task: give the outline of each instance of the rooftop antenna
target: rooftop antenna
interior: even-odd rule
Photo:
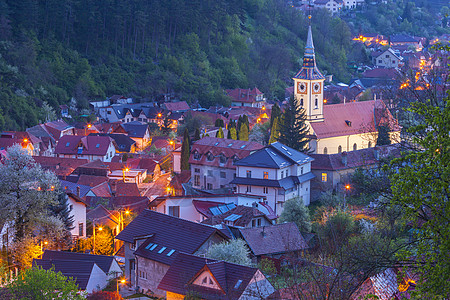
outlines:
[[[308,11],[308,25],[311,26],[311,9],[312,5],[311,4],[311,0],[309,0]]]

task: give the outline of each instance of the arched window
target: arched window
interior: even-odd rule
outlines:
[[[300,106],[303,106],[304,105],[304,101],[302,97],[300,100]]]
[[[323,151],[323,154],[327,154],[328,151],[326,146]]]
[[[342,151],[342,147],[340,144],[338,147],[338,153],[341,153]]]
[[[357,150],[357,145],[355,142],[353,146],[353,151]]]
[[[368,147],[369,148],[371,148],[371,142],[369,140]]]

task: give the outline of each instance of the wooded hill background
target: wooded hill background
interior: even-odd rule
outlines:
[[[215,104],[229,104],[229,99],[223,95],[223,89],[257,87],[270,99],[284,99],[284,89],[292,83],[291,78],[300,67],[305,44],[308,22],[306,16],[289,6],[285,0],[55,0],[0,0],[0,130],[22,130],[44,120],[42,106],[44,100],[58,111],[58,104],[68,104],[73,96],[78,109],[88,108],[88,100],[101,99],[114,94],[121,94],[141,100],[152,100],[163,93],[174,92],[183,100],[206,107]],[[322,10],[312,13],[313,36],[319,68],[339,80],[348,81],[351,77],[347,64],[350,55],[353,61],[367,61],[367,56],[361,46],[351,46],[351,32],[346,22]],[[368,22],[365,27],[373,26]],[[364,28],[356,23],[355,27]]]

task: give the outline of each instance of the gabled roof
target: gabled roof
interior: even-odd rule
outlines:
[[[101,176],[85,175],[83,174],[79,176],[79,178],[76,184],[84,185],[88,186],[95,187],[99,185],[108,181],[108,178],[106,177]]]
[[[68,181],[64,180],[60,180],[61,187],[65,190],[66,189],[70,190],[73,194],[77,195],[77,190],[78,186],[80,190],[80,197],[83,197],[90,191],[91,187],[86,185],[82,185]]]
[[[56,260],[34,259],[32,265],[48,270],[53,266],[55,272],[60,272],[67,277],[71,277],[75,280],[78,285],[79,289],[84,290],[86,289],[88,283],[93,269],[96,264],[94,261],[86,261]]]
[[[108,273],[112,264],[115,260],[113,256],[99,255],[72,252],[45,250],[42,256],[42,260],[53,260],[76,261],[85,261],[94,262],[106,273]]]
[[[250,248],[254,255],[280,254],[290,252],[303,250],[308,248],[307,244],[295,223],[290,222],[276,225],[253,228],[243,228],[239,229],[241,234]]]
[[[300,152],[282,144],[278,142],[275,142],[264,148],[234,163],[234,165],[239,166],[247,166],[265,168],[280,169],[295,164],[301,164],[307,163],[313,160],[312,158],[307,155]]]
[[[135,237],[149,235],[153,235],[136,250],[135,254],[140,256],[160,260],[169,265],[173,258],[172,256],[166,256],[172,248],[178,252],[195,253],[201,245],[203,245],[212,235],[217,234],[224,236],[218,230],[212,227],[163,214],[149,210],[145,210],[135,218],[116,238],[125,242],[133,243]],[[145,248],[150,242],[158,245],[158,248],[151,251]],[[161,247],[168,247],[164,252],[158,253]]]
[[[94,221],[98,225],[107,226],[111,228],[113,228],[119,224],[119,216],[118,214],[114,214],[107,209],[102,205],[101,204],[89,211],[86,215],[86,219],[89,220]]]
[[[241,88],[233,89],[229,89],[225,90],[226,94],[230,97],[232,98],[233,102],[237,102],[250,103],[257,102],[256,97],[264,94],[256,87],[252,89],[239,89]]]
[[[412,37],[408,35],[402,34],[397,34],[395,35],[391,35],[390,38],[390,42],[393,43],[416,43],[416,45],[419,41]]]
[[[255,275],[258,269],[226,262],[207,259],[183,253],[179,253],[158,286],[159,290],[160,289],[178,294],[185,295],[190,292],[197,294],[203,299],[239,299]],[[210,272],[220,287],[220,290],[193,284],[196,278],[201,274],[204,269]]]
[[[111,191],[108,182],[104,182],[100,184],[91,188],[91,192],[95,194],[96,196],[101,197],[111,197]]]
[[[114,140],[117,145],[117,150],[121,152],[129,152],[131,151],[131,147],[137,143],[127,135],[116,133],[118,134],[109,133],[111,134],[101,133],[93,133],[89,135],[102,136],[108,136],[112,138]]]
[[[315,122],[309,123],[318,139],[340,136],[367,133],[376,131],[375,116],[375,109],[385,107],[384,102],[379,100],[372,100],[370,101],[353,102],[340,104],[326,105],[323,107],[324,121],[320,122]],[[399,130],[398,126],[396,129]]]
[[[163,104],[165,108],[166,109],[173,112],[187,111],[191,109],[190,108],[186,101],[181,101],[177,102],[168,102]]]
[[[40,164],[43,169],[52,171],[57,175],[66,176],[70,175],[77,168],[82,165],[87,163],[89,161],[86,159],[62,158],[55,157],[39,156],[32,156],[36,163]]]
[[[55,154],[78,155],[88,155],[103,156],[107,154],[108,149],[110,145],[113,141],[110,137],[104,136],[86,136],[64,135],[59,140],[56,146],[55,150]]]
[[[74,127],[70,125],[68,125],[65,121],[61,120],[57,120],[57,121],[48,122],[44,124],[44,125],[49,133],[56,139],[58,140],[61,134],[61,132],[70,129],[74,129]]]
[[[399,78],[399,72],[394,68],[373,68],[375,69],[365,71],[362,75],[365,78],[378,78],[394,80]]]

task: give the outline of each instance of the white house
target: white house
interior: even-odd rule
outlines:
[[[67,193],[68,200],[68,204],[71,209],[70,213],[73,218],[73,227],[74,227],[71,231],[72,237],[79,238],[86,237],[86,205],[80,197],[76,195],[71,192]]]
[[[403,67],[403,58],[395,53],[392,49],[393,48],[388,48],[387,50],[383,51],[378,51],[374,52],[371,54],[372,58],[372,62],[376,67],[387,68],[394,68],[399,69],[402,65]]]
[[[283,205],[286,200],[296,197],[302,199],[305,205],[310,205],[310,182],[314,177],[311,171],[311,164],[312,158],[280,143],[276,142],[236,162],[237,170],[237,177],[230,183],[236,185],[238,193],[246,193],[264,196],[267,198],[267,202],[274,210],[276,215],[280,215],[283,209]]]

